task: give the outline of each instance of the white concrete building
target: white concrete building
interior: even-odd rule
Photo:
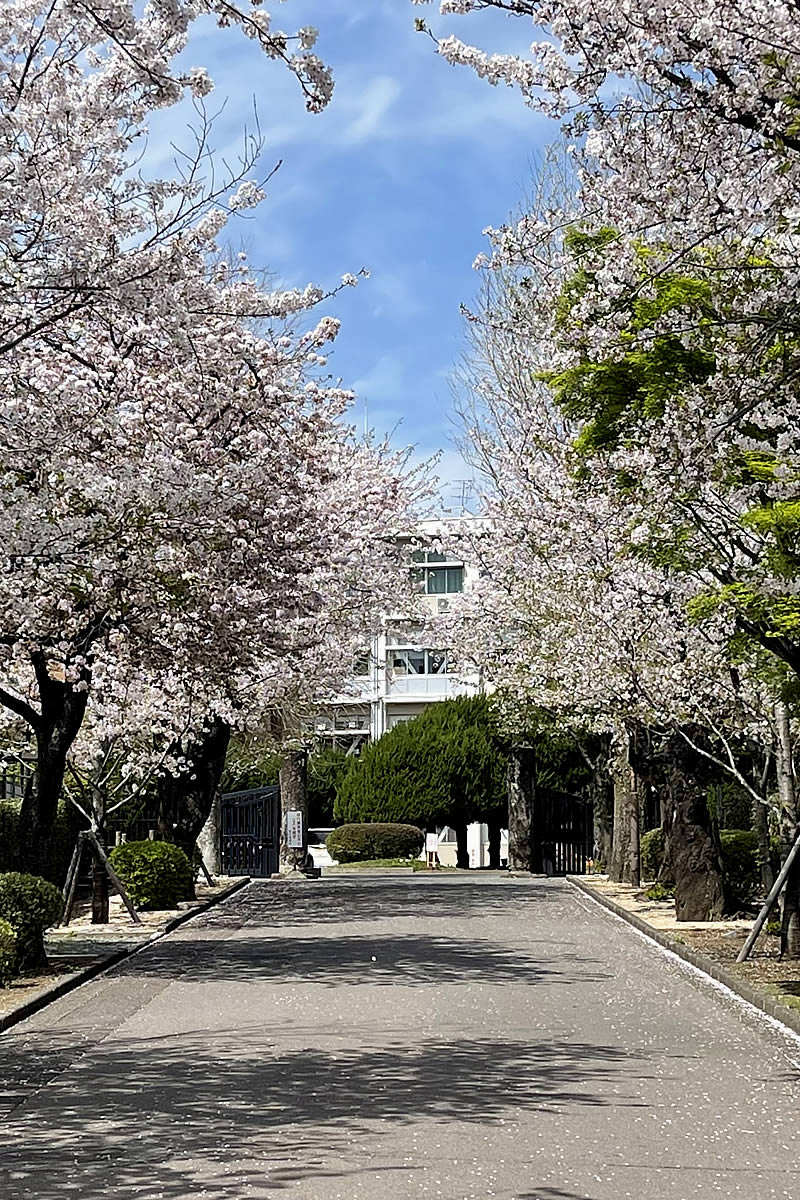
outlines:
[[[327,709],[314,718],[312,733],[317,744],[336,746],[357,754],[365,741],[378,738],[398,723],[419,715],[430,703],[478,692],[481,686],[479,675],[456,674],[447,650],[430,646],[430,636],[417,624],[388,616],[380,633],[373,638],[354,668],[353,676],[344,692],[335,698]],[[452,518],[422,522],[418,533],[424,544],[427,539],[438,548],[409,550],[409,569],[417,573],[425,606],[434,614],[446,612],[455,597],[470,588],[478,577],[478,569],[447,549],[448,531],[463,528],[464,522],[475,518]]]
[[[372,639],[357,663],[347,689],[314,719],[312,734],[317,745],[334,746],[356,755],[367,741],[376,739],[399,723],[419,715],[431,703],[480,692],[483,685],[479,674],[456,673],[446,649],[430,645],[430,635],[420,625],[388,616],[380,633]],[[470,589],[479,577],[479,569],[448,549],[448,531],[463,529],[465,522],[476,518],[463,517],[422,522],[418,533],[423,545],[429,539],[432,546],[409,551],[409,568],[417,573],[425,605],[433,615],[447,612],[455,597]],[[473,823],[467,829],[467,846],[471,868],[487,867],[489,862],[488,831],[486,824]],[[446,826],[439,831],[439,858],[442,866],[456,865],[456,834]],[[501,862],[507,859],[507,831],[501,831]]]

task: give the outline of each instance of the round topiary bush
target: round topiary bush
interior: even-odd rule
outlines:
[[[192,867],[186,855],[180,848],[169,843],[147,840],[127,843],[114,847],[109,856],[112,864],[129,893],[135,906],[142,909],[171,909],[177,906],[178,901],[193,895],[193,878]]]
[[[643,835],[640,844],[640,862],[642,878],[648,881],[652,881],[657,879],[663,863],[664,853],[664,836],[663,829],[657,827]]]
[[[16,935],[13,927],[7,920],[0,918],[0,989],[8,986],[12,979],[16,968]]]
[[[57,887],[41,877],[15,872],[0,873],[0,917],[10,924],[16,936],[15,970],[20,971],[35,969],[47,965],[44,943],[44,931],[60,920],[63,908],[63,899]]]
[[[332,857],[342,863],[354,862],[380,858],[401,858],[418,856],[424,843],[424,833],[414,825],[387,823],[365,823],[344,825],[332,831],[326,839],[326,846]]]

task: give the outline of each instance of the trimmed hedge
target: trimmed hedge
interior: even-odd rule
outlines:
[[[43,878],[18,872],[8,872],[0,875],[0,917],[10,924],[16,936],[15,968],[17,972],[39,968],[46,964],[44,941],[44,931],[59,921],[63,910],[63,898],[57,887]]]
[[[332,831],[326,839],[326,846],[332,857],[342,863],[364,861],[373,859],[417,857],[421,851],[424,843],[424,833],[414,825],[391,823],[345,824]]]
[[[13,927],[7,920],[0,918],[0,988],[6,988],[11,981],[15,972],[16,962],[16,935]]]
[[[109,855],[112,864],[128,891],[135,906],[142,909],[171,909],[177,907],[178,901],[193,895],[193,875],[192,866],[183,850],[170,843],[146,840],[114,846]]]

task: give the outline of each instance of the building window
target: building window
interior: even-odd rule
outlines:
[[[443,553],[431,551],[416,551],[411,558],[417,565],[414,570],[415,577],[422,585],[426,595],[441,595],[454,594],[463,592],[463,564],[457,562]]]
[[[439,650],[423,650],[399,648],[390,651],[388,657],[388,666],[395,676],[421,675],[442,675],[447,673],[447,653]]]
[[[370,667],[370,657],[368,649],[356,653],[353,660],[352,669],[353,675],[357,677],[364,677],[369,675]]]

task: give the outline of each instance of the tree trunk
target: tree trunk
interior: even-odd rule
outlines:
[[[213,799],[210,811],[207,819],[197,838],[197,845],[207,869],[212,876],[220,875],[222,869],[221,856],[221,796],[218,789]]]
[[[93,855],[92,860],[92,924],[109,924],[109,880],[104,865]],[[106,843],[100,842],[104,849]]]
[[[496,870],[500,869],[501,863],[501,825],[498,819],[487,822],[488,834],[488,842],[489,868]]]
[[[798,815],[794,771],[791,723],[789,709],[783,701],[779,701],[774,707],[776,730],[776,758],[781,839],[781,860],[784,861],[797,836],[798,828]],[[781,959],[800,960],[800,860],[796,860],[792,866],[783,891],[781,914]]]
[[[185,754],[190,768],[178,776],[162,775],[158,782],[158,832],[162,838],[180,847],[192,862],[197,839],[208,818],[214,799],[218,792],[232,728],[221,717],[214,717],[208,729],[191,743]]]
[[[100,846],[107,852],[108,841],[107,818],[108,801],[103,779],[109,744],[102,743],[90,781],[90,796],[91,828]],[[107,871],[102,863],[92,854],[92,924],[107,924],[109,920],[109,881]]]
[[[678,732],[668,735],[658,757],[660,771],[669,806],[665,826],[665,859],[674,880],[676,918],[680,921],[708,921],[721,919],[725,906],[721,864],[713,841],[712,821],[707,802],[707,787],[704,781],[704,763]]]
[[[307,782],[307,752],[303,750],[292,750],[286,752],[281,763],[279,775],[282,818],[280,860],[282,870],[298,870],[305,867],[308,855],[307,842],[308,803]],[[290,811],[301,813],[302,829],[302,846],[290,848],[287,844],[287,815]]]
[[[508,806],[508,865],[510,870],[529,872],[542,870],[541,855],[536,856],[534,819],[533,815],[535,791],[535,749],[529,745],[517,745],[512,747],[509,756],[507,782]]]
[[[78,691],[60,679],[51,677],[51,667],[44,655],[37,652],[32,658],[39,693],[40,714],[35,714],[34,730],[37,750],[36,765],[25,791],[20,811],[20,869],[29,873],[40,874],[48,867],[50,839],[62,790],[68,754],[80,729],[87,705],[89,676],[88,669],[82,672],[80,681],[86,689]]]
[[[612,881],[620,883],[631,883],[631,833],[634,826],[634,812],[637,798],[632,787],[632,774],[628,759],[628,750],[620,750],[615,759],[613,765],[613,826],[612,849],[608,869],[609,877]]]
[[[612,859],[614,818],[614,789],[605,770],[594,768],[590,796],[593,813],[593,834],[595,863],[608,870]]]
[[[453,827],[455,829],[457,842],[456,859],[456,866],[460,869],[469,869],[470,863],[467,839],[467,823],[461,822]]]
[[[635,887],[639,887],[641,883],[640,854],[641,822],[643,791],[642,782],[631,767],[630,776],[630,803],[629,807],[630,825],[629,850],[629,865],[630,883]]]

